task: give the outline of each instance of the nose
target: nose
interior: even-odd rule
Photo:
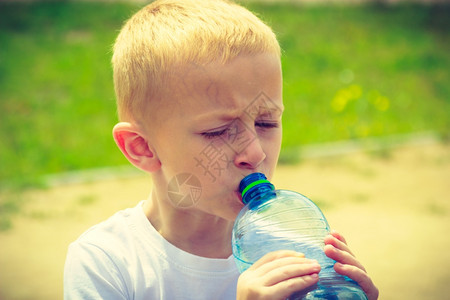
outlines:
[[[236,154],[234,161],[235,166],[239,168],[250,169],[256,169],[263,161],[267,157],[261,145],[260,141],[256,136],[243,150]]]

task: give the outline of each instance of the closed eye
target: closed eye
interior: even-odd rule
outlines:
[[[207,139],[212,139],[216,137],[219,137],[223,135],[227,132],[228,128],[224,128],[226,129],[216,130],[218,131],[204,132],[200,134]]]
[[[255,124],[256,127],[259,127],[265,129],[277,128],[279,127],[279,123],[277,122],[258,121],[256,121]]]

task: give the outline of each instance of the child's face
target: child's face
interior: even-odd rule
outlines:
[[[155,175],[159,178],[158,197],[171,202],[173,208],[206,213],[233,221],[243,206],[238,191],[239,182],[245,176],[254,172],[263,172],[270,179],[276,165],[281,145],[282,84],[280,60],[276,55],[263,54],[254,56],[240,56],[225,65],[216,62],[205,66],[190,66],[173,76],[170,87],[162,93],[161,106],[157,111],[157,119],[147,127],[158,124],[152,132],[154,149],[162,167]],[[187,178],[193,179],[183,185],[182,181]]]

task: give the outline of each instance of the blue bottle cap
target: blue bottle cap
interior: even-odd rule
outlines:
[[[252,173],[243,178],[240,183],[239,188],[240,193],[241,191],[242,199],[243,203],[246,204],[253,198],[257,195],[261,194],[265,192],[274,190],[274,186],[269,182],[264,174],[260,173]]]

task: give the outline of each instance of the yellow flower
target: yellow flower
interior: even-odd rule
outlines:
[[[374,103],[374,105],[378,110],[382,111],[386,111],[390,106],[390,102],[388,98],[384,96],[380,96],[378,97],[377,97]]]
[[[380,111],[386,111],[390,106],[390,102],[388,98],[384,96],[382,96],[377,90],[373,90],[368,93],[368,97],[369,101],[373,104],[376,109]]]
[[[349,87],[338,90],[335,95],[331,102],[331,106],[334,111],[339,112],[343,111],[347,105],[350,101],[358,100],[362,95],[362,88],[358,85],[354,84],[350,86]]]

